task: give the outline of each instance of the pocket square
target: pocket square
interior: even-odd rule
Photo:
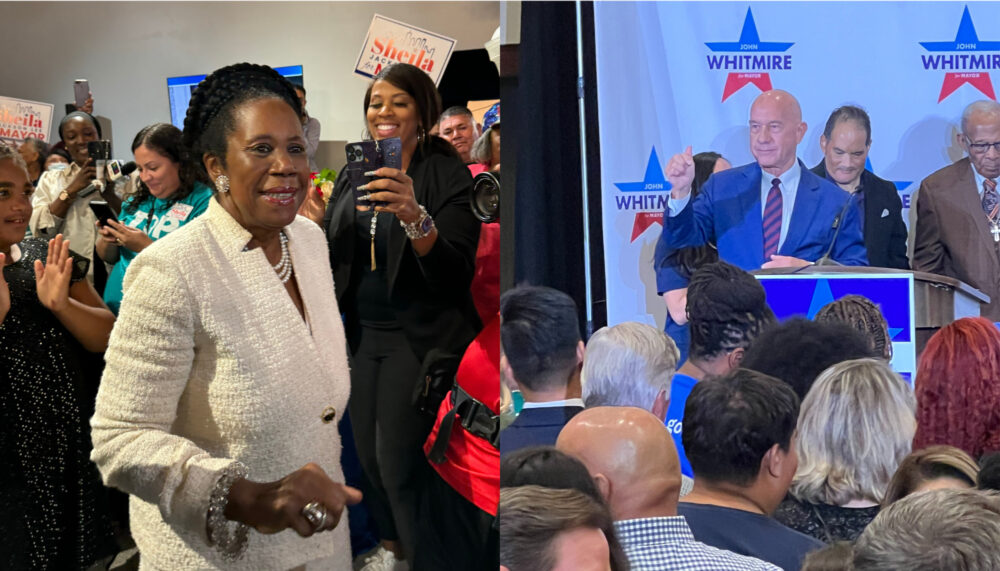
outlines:
[[[887,217],[889,214],[889,213],[888,209],[883,209],[881,216],[883,218]]]

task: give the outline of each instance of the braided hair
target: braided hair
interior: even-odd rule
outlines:
[[[204,180],[210,180],[202,158],[206,153],[218,157],[222,165],[226,166],[227,138],[236,128],[235,111],[245,103],[262,99],[278,99],[286,102],[300,118],[302,113],[302,107],[292,84],[273,69],[264,65],[245,63],[237,63],[214,71],[199,84],[192,94],[184,123],[183,142]]]
[[[891,343],[889,335],[887,322],[878,307],[870,299],[857,295],[848,295],[821,308],[814,318],[815,322],[839,322],[846,323],[866,336],[876,355],[891,359]]]
[[[753,276],[739,268],[723,261],[719,261],[703,266],[694,273],[688,286],[687,303],[691,337],[690,354],[694,358],[710,359],[737,349],[748,347],[762,330],[776,320],[766,301],[766,293],[761,284]]]
[[[189,154],[182,142],[182,131],[170,123],[156,123],[145,127],[139,131],[133,141],[131,147],[133,154],[141,145],[167,158],[178,165],[178,176],[180,184],[178,188],[167,200],[170,205],[187,197],[193,190],[196,181],[208,184],[207,177],[203,176]],[[141,179],[137,179],[137,192],[122,206],[126,212],[134,213],[140,205],[152,196],[150,190]]]

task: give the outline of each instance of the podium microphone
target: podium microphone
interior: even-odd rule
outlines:
[[[844,266],[830,257],[842,226],[842,222],[845,215],[854,198],[854,194],[850,194],[842,209],[833,222],[831,229],[835,230],[834,235],[825,254],[815,262],[815,266]]]

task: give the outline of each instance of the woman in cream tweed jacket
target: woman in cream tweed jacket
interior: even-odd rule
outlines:
[[[308,171],[298,154],[300,135],[293,133],[283,140],[281,129],[266,147],[228,145],[227,164],[213,161],[208,174],[227,168],[216,180],[217,193],[203,216],[141,252],[125,276],[122,309],[106,355],[107,363],[92,421],[93,455],[106,483],[130,493],[131,530],[139,548],[142,568],[159,569],[351,569],[347,522],[335,523],[344,504],[358,501],[359,493],[332,482],[344,482],[339,462],[341,444],[336,421],[347,404],[349,385],[345,338],[336,301],[323,231],[300,216],[282,229],[301,302],[298,306],[263,247],[252,247],[257,237],[245,224],[294,216]],[[224,556],[226,521],[221,530],[208,513],[222,485],[225,517],[261,530],[249,533],[244,554],[234,563]],[[266,130],[272,117],[297,121],[283,96],[238,102],[233,138],[240,137],[248,117],[261,117]],[[237,497],[237,484],[223,485],[237,461],[249,472],[235,481],[268,488],[267,494]],[[278,81],[259,67],[240,64],[215,72],[205,83],[221,72],[249,74],[254,81]],[[321,502],[333,517],[319,524],[305,515],[310,501]],[[290,209],[284,196],[294,188],[298,201]],[[244,175],[265,172],[258,179]]]

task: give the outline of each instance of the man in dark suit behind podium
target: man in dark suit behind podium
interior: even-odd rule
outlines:
[[[991,303],[981,308],[981,315],[995,321],[1000,321],[1000,198],[996,187],[1000,174],[1000,103],[982,99],[967,106],[961,117],[961,132],[956,134],[957,140],[968,156],[931,174],[921,182],[916,201],[917,215],[914,240],[913,269],[944,275],[959,279],[991,297]]]
[[[902,202],[894,184],[875,175],[864,167],[871,145],[871,125],[869,115],[860,107],[848,105],[835,109],[830,115],[820,138],[820,145],[824,154],[824,160],[811,170],[814,174],[829,180],[851,194],[858,205],[869,263],[874,267],[909,269],[906,251],[907,230],[901,214]]]
[[[803,267],[817,261],[830,251],[830,258],[843,265],[862,266],[868,263],[862,236],[858,209],[849,207],[851,196],[830,182],[813,174],[796,158],[796,150],[807,129],[798,101],[789,93],[781,90],[769,90],[757,97],[750,109],[749,142],[755,162],[713,174],[693,201],[690,196],[694,165],[690,146],[684,153],[673,156],[664,170],[672,188],[663,222],[663,231],[656,247],[655,259],[660,261],[677,249],[715,243],[721,259],[748,271],[760,268]]]
[[[576,305],[568,295],[549,287],[521,286],[507,292],[501,298],[501,375],[517,384],[525,401],[522,411],[513,423],[501,432],[499,449],[502,456],[517,449],[538,445],[554,445],[563,426],[584,407],[580,377],[584,348],[579,329]]]

